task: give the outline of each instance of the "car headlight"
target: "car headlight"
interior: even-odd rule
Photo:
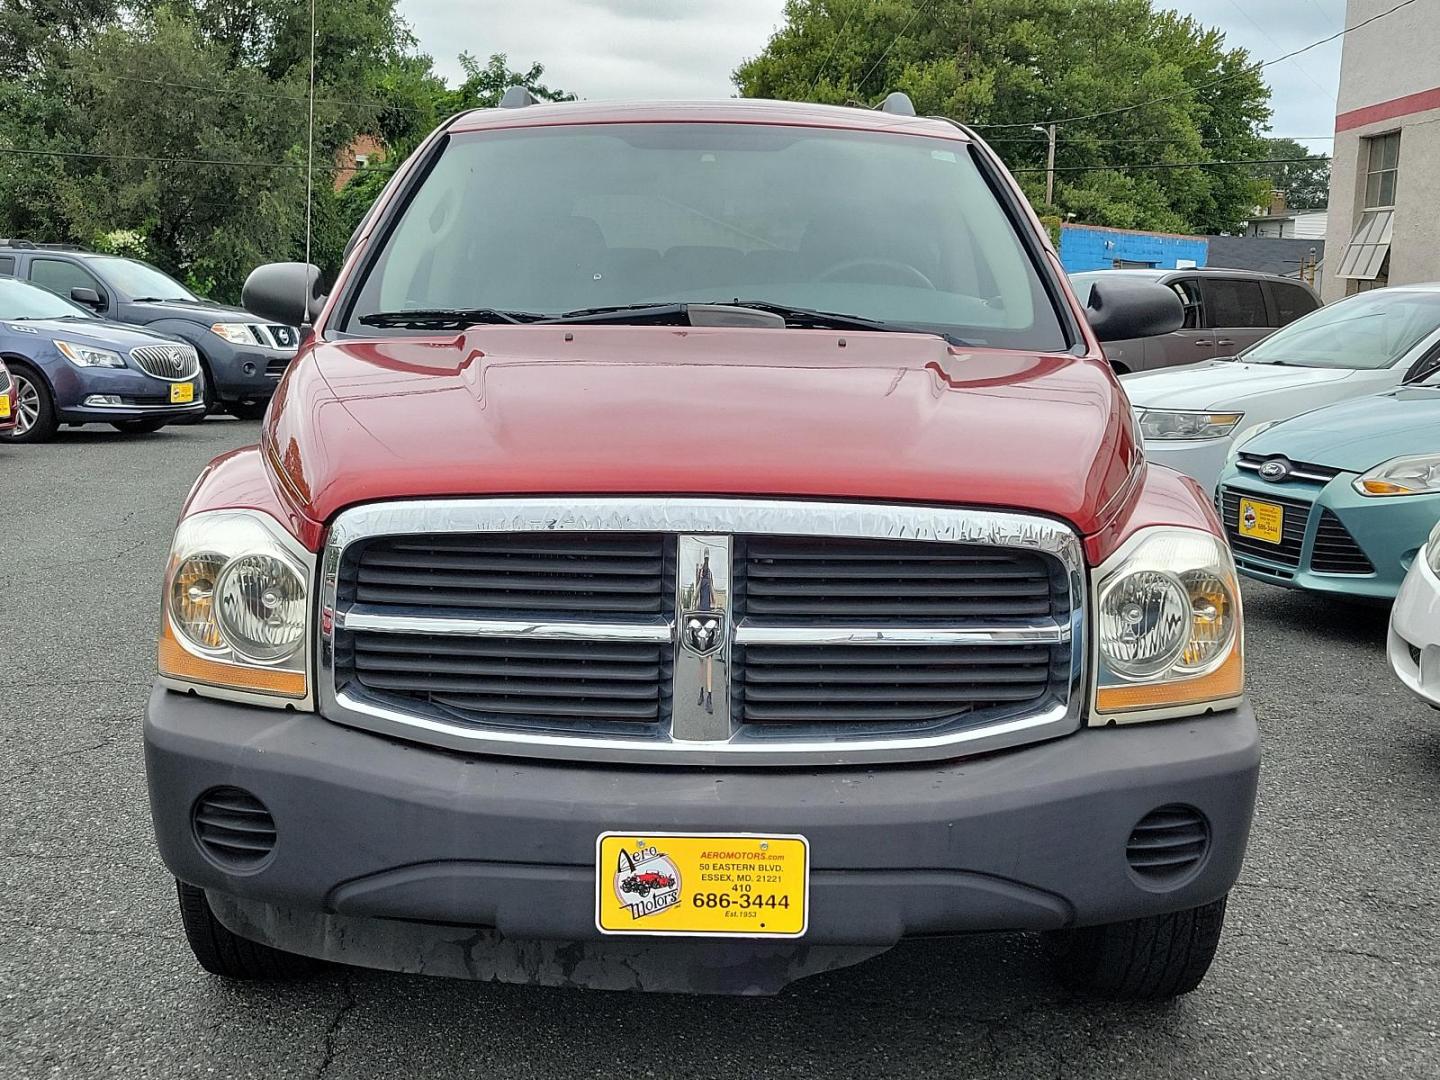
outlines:
[[[76,366],[84,368],[124,368],[126,364],[125,360],[118,352],[75,344],[55,339],[54,344],[58,351]]]
[[[1374,468],[1357,478],[1353,483],[1355,490],[1362,495],[1376,497],[1400,496],[1440,492],[1440,455],[1431,454],[1393,459]]]
[[[1158,527],[1141,530],[1094,574],[1096,658],[1095,721],[1157,719],[1207,703],[1217,704],[1238,698],[1243,690],[1243,634],[1240,595],[1233,560],[1223,540],[1199,529]]]
[[[208,511],[183,520],[176,531],[165,578],[164,615],[159,654],[160,672],[166,679],[203,692],[209,687],[289,699],[307,699],[309,690],[310,598],[313,594],[315,558],[270,517],[255,511]]]
[[[1141,409],[1138,416],[1139,425],[1144,438],[1148,440],[1203,440],[1220,438],[1230,434],[1243,418],[1244,413],[1232,412],[1206,412],[1172,411]]]
[[[258,344],[250,331],[249,324],[231,323],[215,323],[210,326],[210,331],[215,334],[234,344],[247,345]]]

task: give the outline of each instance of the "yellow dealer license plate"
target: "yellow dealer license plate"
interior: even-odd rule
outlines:
[[[10,418],[11,412],[10,398],[7,394],[6,396],[0,396],[0,419]]]
[[[737,835],[606,832],[597,838],[596,920],[598,929],[604,934],[717,937],[796,938],[807,930],[809,855],[807,839],[793,835]]]
[[[1242,498],[1239,503],[1238,530],[1241,536],[1279,545],[1283,538],[1283,506]]]
[[[182,383],[172,384],[170,388],[170,403],[175,404],[186,404],[194,402],[194,383]]]

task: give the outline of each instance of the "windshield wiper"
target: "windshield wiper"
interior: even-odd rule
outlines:
[[[545,317],[536,313],[517,311],[506,311],[490,308],[438,308],[434,309],[419,309],[372,313],[361,316],[358,321],[363,325],[387,328],[424,329],[461,329],[478,324],[520,324],[541,320]]]
[[[916,334],[940,337],[951,344],[960,345],[970,344],[947,332],[847,314],[789,306],[763,300],[737,299],[728,303],[733,306],[768,312],[783,317],[788,325],[803,328],[847,329]]]
[[[580,323],[645,324],[680,325],[693,324],[690,316],[692,307],[710,325],[710,319],[728,309],[740,309],[778,316],[787,327],[819,329],[842,329],[921,334],[941,337],[952,344],[963,345],[967,343],[945,332],[845,314],[790,306],[763,300],[735,300],[686,303],[630,304],[582,309],[543,319],[538,322],[559,324]]]

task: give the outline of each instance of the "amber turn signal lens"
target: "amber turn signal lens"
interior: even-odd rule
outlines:
[[[242,666],[199,657],[189,652],[176,640],[168,616],[164,620],[159,645],[159,672],[165,677],[232,689],[304,699],[307,691],[305,673],[257,667]]]
[[[1243,691],[1243,664],[1240,648],[1234,647],[1223,663],[1214,671],[1199,677],[1152,683],[1103,687],[1096,690],[1096,710],[1103,715],[1169,707],[1239,697]]]

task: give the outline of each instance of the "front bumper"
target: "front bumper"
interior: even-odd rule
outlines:
[[[1422,700],[1436,708],[1440,708],[1440,582],[1423,557],[1417,559],[1401,588],[1392,610],[1388,636],[1387,652],[1392,669],[1405,687]]]
[[[1264,543],[1247,543],[1238,537],[1227,518],[1225,530],[1235,549],[1237,568],[1248,577],[1276,585],[1321,593],[1381,601],[1393,600],[1440,513],[1440,496],[1425,495],[1385,498],[1363,496],[1353,489],[1354,473],[1343,473],[1326,484],[1295,482],[1273,484],[1231,466],[1220,479],[1221,500],[1226,489],[1260,500],[1292,500],[1308,504],[1304,530],[1300,551],[1288,559],[1267,555]],[[1337,538],[1336,522],[1371,565],[1370,573],[1336,573],[1316,569],[1317,544],[1323,520],[1329,520],[1328,535]]]
[[[186,381],[193,384],[193,402],[184,404],[169,404],[169,397],[173,383],[133,368],[79,369],[60,359],[44,367],[53,393],[59,421],[70,424],[99,423],[163,417],[175,420],[203,414],[204,382],[203,372]],[[116,403],[97,404],[91,400],[103,397],[118,398]]]
[[[281,712],[178,694],[156,686],[146,711],[145,742],[154,826],[162,858],[176,877],[206,889],[218,916],[240,934],[287,949],[361,965],[476,977],[508,977],[474,961],[478,941],[598,943],[595,914],[595,837],[606,830],[803,834],[811,843],[811,907],[808,934],[799,942],[627,941],[619,948],[657,952],[671,969],[718,955],[754,987],[756,958],[818,947],[850,947],[867,956],[907,936],[999,930],[1040,930],[1113,922],[1197,906],[1226,894],[1238,876],[1250,826],[1259,764],[1258,732],[1249,707],[1206,717],[1119,729],[1089,729],[1048,743],[935,765],[859,769],[751,770],[581,765],[466,756],[397,742],[330,723],[317,715]],[[201,795],[217,786],[241,787],[270,808],[277,835],[274,851],[258,869],[231,873],[203,852],[192,830],[192,809]],[[1209,852],[1189,877],[1162,888],[1140,880],[1127,864],[1126,844],[1138,820],[1172,803],[1198,808],[1209,821]],[[546,982],[534,964],[521,966],[517,978]]]
[[[271,399],[281,378],[296,355],[296,350],[276,350],[254,345],[239,345],[209,333],[202,347],[213,382],[213,391],[217,399],[226,403],[246,401],[263,402]]]

